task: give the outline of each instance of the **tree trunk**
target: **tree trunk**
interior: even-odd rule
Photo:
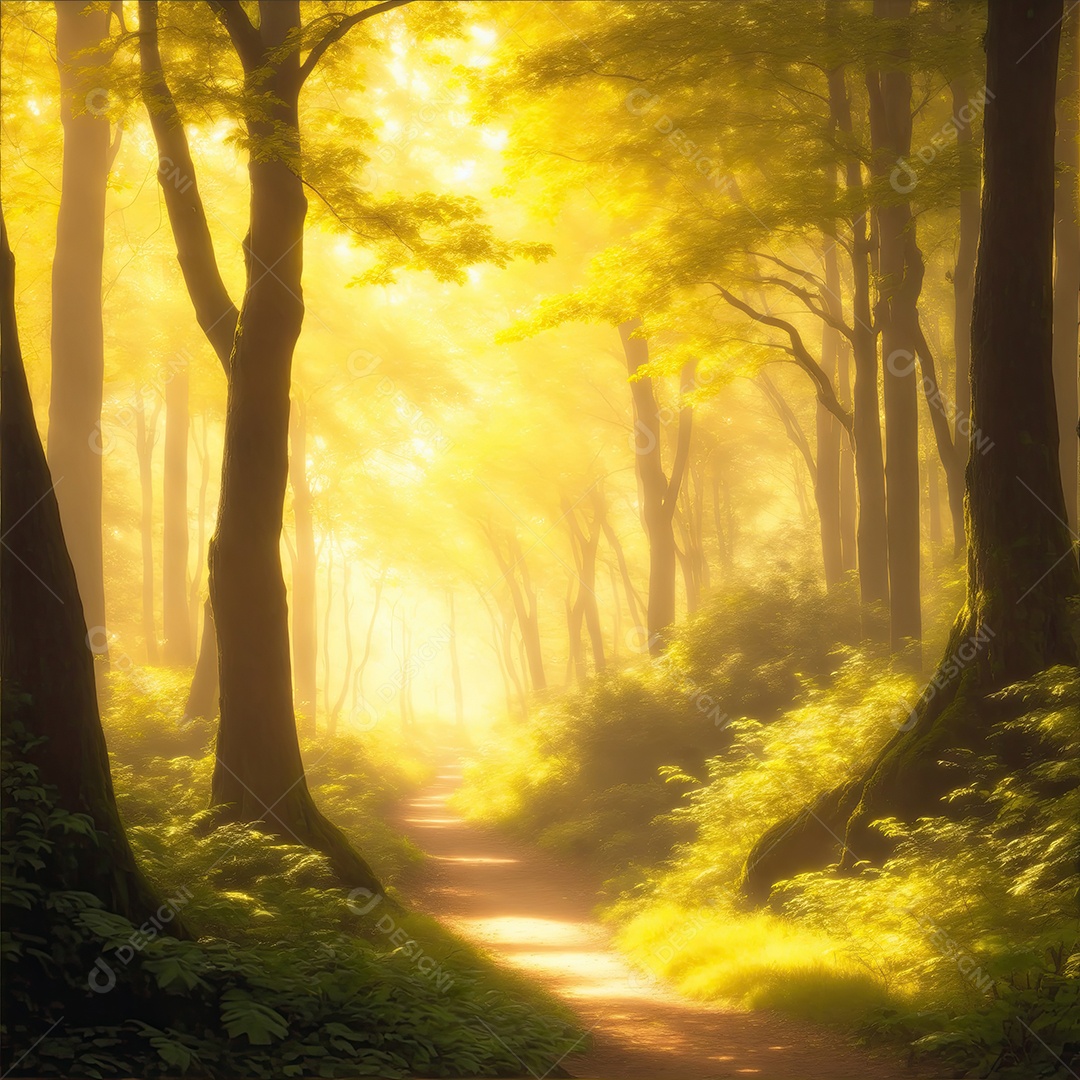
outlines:
[[[163,492],[163,560],[162,565],[164,654],[166,663],[175,666],[190,666],[195,659],[189,614],[187,581],[188,565],[188,542],[187,473],[189,422],[189,383],[186,359],[183,366],[172,373],[165,387],[165,429]]]
[[[148,665],[159,664],[158,643],[155,622],[155,584],[153,538],[153,501],[152,460],[160,408],[160,402],[147,420],[143,398],[140,391],[136,398],[136,447],[140,486],[140,533],[142,564],[142,626]]]
[[[648,363],[648,346],[645,339],[634,335],[641,325],[640,318],[621,323],[618,327],[626,358],[635,415],[634,444],[637,474],[642,494],[642,511],[650,553],[649,595],[646,617],[649,652],[656,656],[663,653],[669,629],[675,621],[676,554],[673,524],[673,518],[688,455],[692,428],[692,410],[688,407],[680,407],[676,450],[669,478],[664,472],[661,457],[661,437],[659,413],[651,377],[635,377],[640,368]],[[683,386],[692,376],[692,368],[683,374]]]
[[[0,532],[5,537],[0,549],[0,675],[5,691],[5,721],[21,720],[31,737],[44,739],[29,750],[29,760],[38,768],[40,783],[56,787],[60,805],[69,812],[89,815],[102,842],[99,846],[73,834],[66,843],[44,852],[37,880],[47,888],[86,891],[97,897],[108,911],[117,912],[139,926],[157,910],[161,902],[138,869],[117,810],[104,735],[98,714],[94,666],[74,568],[66,549],[54,486],[39,437],[20,350],[14,303],[14,262],[4,224],[0,217]],[[169,927],[173,935],[185,934],[178,920]]]
[[[932,552],[935,558],[942,539],[941,530],[940,497],[937,458],[932,454],[927,453],[925,460],[927,479],[928,531],[928,536]]]
[[[858,569],[857,554],[856,526],[857,520],[855,460],[851,439],[847,432],[842,432],[840,455],[840,525],[843,571],[847,573]],[[846,407],[852,407],[850,375],[850,348],[847,339],[841,339],[838,354],[837,385],[839,401]]]
[[[104,342],[102,318],[102,273],[106,187],[111,158],[107,91],[108,79],[107,54],[103,46],[108,36],[110,12],[90,3],[57,3],[56,47],[60,79],[60,115],[64,134],[61,191],[52,274],[51,387],[48,434],[48,464],[57,486],[56,497],[87,623],[95,640],[103,643],[97,651],[107,663],[106,624],[102,539],[102,456],[94,447],[99,446],[104,370]]]
[[[842,426],[833,414],[818,401],[816,409],[816,472],[814,476],[814,489],[819,518],[824,575],[827,590],[832,590],[842,581],[844,573],[843,544],[841,528],[841,450]],[[826,236],[827,246],[825,254],[826,296],[831,311],[835,316],[842,317],[840,290],[841,286],[836,244]],[[835,327],[825,323],[822,332],[821,367],[831,383],[835,380],[838,366],[841,334]]]
[[[292,490],[295,540],[295,563],[293,569],[293,598],[292,631],[296,702],[301,724],[314,729],[316,708],[317,618],[316,601],[316,564],[311,492],[307,476],[306,453],[307,409],[298,393],[293,399],[290,420],[291,453],[289,460],[289,477]],[[327,683],[325,691],[329,708],[329,687]]]
[[[338,829],[317,810],[308,788],[298,741],[293,704],[288,616],[280,544],[288,462],[291,362],[303,319],[301,275],[306,202],[301,181],[288,165],[299,153],[299,3],[295,0],[260,4],[261,22],[256,31],[240,7],[229,8],[245,20],[244,38],[255,43],[241,50],[247,95],[263,104],[266,111],[246,118],[247,133],[259,147],[249,163],[251,197],[246,289],[233,347],[227,398],[222,484],[216,529],[209,548],[210,592],[218,632],[221,712],[211,799],[226,817],[261,823],[283,837],[325,852],[342,884],[379,889],[375,876]],[[281,48],[287,37],[292,43],[287,52]]]
[[[203,632],[202,641],[184,712],[184,718],[217,718],[219,711],[219,684],[217,638],[213,610],[208,596],[203,605]]]
[[[891,645],[917,671],[921,666],[920,520],[918,432],[918,389],[912,363],[917,349],[917,307],[925,267],[916,240],[916,225],[907,200],[887,201],[876,209],[879,239],[879,299],[876,311],[882,330],[882,353],[884,357],[885,461]],[[908,159],[911,147],[911,76],[901,67],[908,50],[898,42],[910,17],[911,0],[874,0],[875,17],[890,22],[896,44],[891,54],[897,65],[880,72],[869,70],[866,75],[875,176],[888,176],[896,161]]]
[[[1078,532],[1078,430],[1078,296],[1080,292],[1080,188],[1078,178],[1080,159],[1078,113],[1080,90],[1080,12],[1074,4],[1068,11],[1062,25],[1061,57],[1059,62],[1056,159],[1058,167],[1055,200],[1055,236],[1056,264],[1054,284],[1054,375],[1059,434],[1059,459],[1068,523],[1074,535]]]
[[[980,190],[977,170],[979,150],[974,144],[971,124],[960,124],[958,128],[957,143],[962,165],[971,167],[975,177],[972,184],[962,187],[959,193],[959,231],[956,261],[953,270],[954,318],[955,390],[956,421],[953,434],[954,448],[962,471],[968,455],[967,437],[962,430],[962,420],[970,417],[971,399],[970,380],[971,326],[975,271],[980,225]],[[958,556],[963,552],[966,541],[962,493],[958,507],[950,490],[950,504],[954,534],[954,554]],[[968,86],[961,80],[954,80],[951,86],[954,117],[969,101]]]
[[[908,821],[942,811],[941,797],[965,781],[964,762],[971,754],[986,753],[986,734],[979,697],[1057,664],[1076,666],[1078,659],[1067,604],[1080,593],[1080,573],[1064,521],[1053,381],[1052,257],[1054,228],[1054,98],[1062,0],[1033,0],[1023,5],[991,0],[986,36],[988,102],[985,114],[984,194],[973,315],[971,381],[973,422],[995,444],[991,453],[970,455],[967,468],[968,540],[968,601],[956,621],[939,671],[862,779],[823,794],[812,807],[772,828],[758,841],[746,864],[743,887],[761,899],[772,882],[837,859],[836,837],[846,830],[842,864],[883,857],[890,843],[869,824],[886,816]]]
[[[884,470],[878,396],[878,364],[877,345],[870,307],[870,265],[872,245],[868,236],[866,212],[858,211],[852,218],[853,341],[854,375],[853,399],[855,473],[859,510],[856,542],[862,607],[863,637],[873,641],[886,640],[889,587]],[[839,131],[850,138],[852,134],[852,121],[843,68],[829,71],[828,80],[832,117]],[[860,160],[852,155],[845,164],[846,187],[849,195],[860,206],[864,198]]]
[[[203,556],[206,540],[207,495],[210,473],[210,463],[207,445],[206,417],[204,413],[203,419],[201,445],[195,429],[193,441],[200,466],[200,480],[197,515],[196,567],[189,587],[188,600],[189,621],[193,643],[198,641],[198,615],[203,573]],[[216,669],[216,660],[216,652],[213,661]]]

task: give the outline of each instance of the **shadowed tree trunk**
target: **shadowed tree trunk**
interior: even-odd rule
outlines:
[[[20,350],[14,303],[14,263],[4,225],[0,218],[0,531],[5,539],[0,548],[0,671],[5,693],[5,721],[22,721],[30,736],[45,739],[29,750],[29,759],[38,769],[41,783],[56,787],[60,806],[70,812],[89,815],[105,846],[97,846],[78,836],[43,853],[37,880],[48,888],[86,891],[100,899],[106,908],[140,924],[153,915],[161,903],[137,867],[117,811],[106,746],[98,712],[94,666],[74,568],[66,550],[53,484],[38,434]],[[10,709],[8,695],[26,695],[27,700]],[[171,934],[184,935],[178,919],[170,925]]]
[[[231,355],[226,412],[222,484],[216,529],[210,543],[209,583],[218,636],[221,712],[211,799],[223,817],[260,822],[286,838],[326,853],[341,883],[378,889],[374,874],[341,833],[317,809],[309,791],[299,748],[293,702],[287,603],[279,552],[288,464],[291,363],[304,315],[301,279],[306,197],[292,166],[300,152],[298,101],[302,78],[299,55],[300,10],[297,0],[259,4],[260,24],[255,29],[240,4],[216,5],[243,66],[247,97],[263,108],[244,117],[248,136],[261,150],[249,159],[250,226],[246,247],[247,282]]]
[[[827,589],[832,589],[842,580],[844,572],[843,541],[841,527],[841,444],[843,428],[835,416],[818,401],[816,408],[816,469],[813,474],[815,499],[819,516],[824,575]],[[826,297],[833,315],[842,318],[839,267],[835,241],[826,236],[825,268]],[[826,323],[822,331],[821,367],[831,383],[836,379],[842,336],[837,328]]]
[[[216,630],[212,606],[208,596],[203,605],[203,637],[184,712],[184,718],[202,718],[213,719],[219,715],[219,686]]]
[[[971,327],[975,271],[980,222],[980,191],[977,168],[978,149],[974,144],[971,124],[962,124],[958,126],[957,142],[962,164],[973,169],[973,182],[961,188],[959,195],[959,231],[956,260],[953,271],[955,380],[954,396],[957,415],[953,435],[953,442],[962,475],[968,454],[967,438],[962,431],[962,420],[970,417],[971,400],[970,385]],[[959,556],[963,551],[966,540],[962,492],[958,507],[950,486],[950,507],[954,531],[954,554]],[[954,80],[951,84],[953,116],[969,103],[968,88],[964,80]]]
[[[921,668],[920,516],[918,436],[918,387],[911,362],[917,349],[917,304],[924,272],[923,260],[916,241],[916,224],[906,197],[887,197],[876,209],[879,245],[879,297],[874,316],[881,328],[884,363],[885,461],[891,645],[894,652],[903,652],[910,666]],[[893,29],[891,58],[895,64],[882,71],[868,70],[866,75],[875,177],[889,176],[896,162],[911,156],[911,78],[902,66],[909,53],[901,38],[911,14],[911,0],[874,0],[874,14]]]
[[[642,514],[650,553],[649,595],[646,616],[649,652],[658,656],[664,651],[667,632],[675,620],[676,553],[673,518],[686,467],[692,430],[692,409],[687,406],[680,407],[675,453],[669,478],[664,472],[661,455],[661,436],[659,412],[651,377],[636,377],[639,370],[648,363],[648,346],[645,339],[635,335],[641,324],[640,319],[631,319],[618,326],[626,358],[634,407],[635,423],[634,443],[636,469],[642,496]],[[688,364],[683,373],[682,390],[693,376],[693,367]]]
[[[165,386],[165,424],[163,491],[163,555],[162,559],[164,656],[166,664],[189,667],[195,660],[188,600],[188,545],[187,468],[189,428],[189,385],[187,361],[184,357],[170,374]]]
[[[1077,498],[1078,476],[1078,348],[1078,296],[1080,292],[1080,158],[1078,113],[1080,90],[1080,12],[1074,3],[1063,21],[1058,83],[1057,179],[1055,198],[1055,238],[1056,260],[1054,284],[1054,372],[1060,442],[1059,458],[1068,523],[1074,534],[1078,532]]]
[[[878,361],[876,336],[870,308],[870,265],[871,247],[865,212],[856,212],[851,219],[852,241],[852,349],[854,364],[854,383],[852,399],[855,470],[859,512],[856,538],[864,637],[873,641],[886,641],[889,588],[884,471],[878,393]],[[831,115],[838,130],[846,137],[852,138],[852,119],[843,68],[830,70],[828,80]],[[863,203],[863,184],[860,161],[853,155],[845,163],[846,190],[857,206]]]
[[[1061,0],[1035,0],[1023,5],[991,0],[986,34],[988,103],[985,114],[984,193],[973,315],[971,381],[973,422],[995,443],[990,453],[969,455],[967,470],[968,546],[968,601],[955,622],[939,671],[914,706],[898,709],[898,730],[860,780],[823,794],[813,806],[771,828],[755,845],[744,870],[743,888],[762,899],[772,882],[841,858],[845,865],[886,855],[890,844],[870,823],[886,816],[907,820],[942,811],[941,797],[964,782],[966,755],[985,751],[987,734],[978,707],[980,696],[1057,664],[1075,665],[1079,659],[1066,603],[1080,593],[1080,574],[1064,521],[1052,363],[1052,258],[1054,227],[1054,103]],[[842,853],[835,839],[846,836]]]
[[[102,47],[108,36],[110,10],[89,3],[57,2],[56,53],[60,76],[60,115],[64,134],[61,191],[52,274],[51,387],[48,434],[48,463],[57,487],[56,495],[86,620],[107,662],[105,601],[102,544],[102,457],[98,451],[104,376],[104,344],[102,318],[102,271],[106,186],[111,161],[109,121],[106,115],[108,74],[106,53]]]

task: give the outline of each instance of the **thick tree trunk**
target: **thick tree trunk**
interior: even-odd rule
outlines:
[[[163,491],[163,557],[162,561],[164,657],[167,664],[178,666],[189,666],[196,660],[189,616],[187,579],[188,563],[188,544],[187,469],[189,426],[189,383],[186,362],[182,369],[174,372],[165,387],[165,429]]]
[[[157,665],[159,661],[158,643],[155,620],[155,586],[153,532],[153,485],[152,462],[160,404],[156,406],[152,414],[147,417],[141,391],[136,397],[136,449],[138,464],[140,492],[140,540],[142,563],[142,627],[145,644],[146,657],[148,665]]]
[[[203,636],[184,712],[184,718],[217,718],[219,711],[219,685],[217,639],[212,605],[208,596],[203,605]]]
[[[110,12],[90,3],[57,2],[56,50],[60,76],[60,114],[64,133],[62,182],[52,274],[52,370],[48,436],[48,463],[57,486],[56,495],[86,620],[96,641],[106,642],[106,623],[102,539],[102,457],[94,448],[99,445],[104,369],[104,343],[102,319],[102,271],[106,187],[110,164],[110,135],[107,115],[107,57],[102,47],[108,36]],[[107,662],[107,645],[97,650]]]
[[[293,569],[293,598],[292,633],[296,707],[303,723],[313,729],[315,721],[316,698],[317,619],[316,600],[316,564],[311,492],[307,476],[306,453],[307,409],[299,395],[294,395],[290,418],[291,452],[289,462],[289,478],[292,491],[295,541],[295,561]],[[324,693],[330,693],[328,684]]]
[[[618,326],[626,358],[635,415],[635,431],[634,444],[637,474],[642,496],[642,514],[649,546],[649,596],[646,616],[649,652],[659,656],[664,650],[667,634],[675,619],[676,552],[673,525],[673,517],[688,457],[692,426],[692,410],[688,407],[680,408],[676,450],[669,477],[664,473],[661,456],[661,435],[659,413],[651,377],[635,377],[640,368],[648,363],[648,346],[645,339],[634,335],[641,325],[640,319],[631,319]]]
[[[887,640],[888,632],[889,581],[884,472],[878,393],[878,360],[876,334],[873,328],[870,301],[870,264],[872,245],[867,234],[866,212],[857,212],[852,219],[853,343],[854,373],[853,402],[855,471],[859,512],[856,538],[864,637],[873,641]],[[848,137],[852,136],[852,119],[843,68],[829,71],[828,82],[832,115],[838,129]],[[863,188],[860,160],[853,156],[845,164],[846,187],[850,196],[861,205]]]
[[[746,864],[743,886],[752,895],[763,898],[772,882],[842,857],[844,865],[884,856],[890,845],[869,824],[886,816],[909,820],[942,810],[941,797],[964,781],[963,763],[971,753],[985,753],[987,735],[978,703],[980,696],[1057,664],[1077,665],[1078,657],[1067,605],[1080,591],[1080,573],[1064,521],[1052,363],[1052,259],[1054,224],[1054,97],[1062,0],[1033,0],[1023,5],[991,0],[986,34],[988,102],[985,114],[984,193],[973,315],[971,381],[973,422],[994,444],[990,453],[970,455],[967,468],[968,544],[968,601],[957,619],[938,672],[862,779],[821,795],[814,806],[772,828],[758,842]],[[834,839],[846,830],[841,853]]]
[[[247,117],[248,134],[260,147],[249,162],[251,196],[246,289],[233,347],[227,400],[223,475],[216,530],[209,547],[210,591],[218,633],[221,712],[211,801],[226,817],[261,823],[284,838],[325,852],[341,883],[378,889],[378,881],[341,832],[319,813],[309,791],[299,748],[293,704],[287,602],[280,557],[280,542],[288,463],[291,362],[303,318],[301,278],[306,201],[300,180],[287,163],[299,153],[298,98],[300,83],[297,31],[300,24],[298,0],[260,4],[260,28],[252,28],[241,8],[232,9],[246,24],[238,32],[247,92],[264,103],[269,114]],[[294,41],[288,52],[281,48],[287,37]]]
[[[1054,354],[1054,375],[1059,434],[1059,459],[1068,523],[1074,535],[1078,532],[1078,410],[1078,296],[1080,292],[1080,157],[1078,113],[1080,106],[1080,12],[1075,4],[1068,10],[1062,25],[1061,57],[1059,63],[1056,149],[1057,181],[1055,201]]]
[[[0,218],[0,532],[5,537],[0,549],[0,673],[5,693],[5,721],[21,720],[30,735],[45,740],[28,751],[42,783],[56,788],[60,805],[69,812],[90,815],[104,846],[74,835],[51,851],[44,851],[38,880],[48,888],[90,892],[110,910],[140,925],[159,908],[160,902],[137,867],[117,811],[106,745],[98,714],[93,654],[87,646],[87,631],[73,565],[66,550],[54,485],[38,434],[20,350],[14,303],[14,263],[4,225]],[[174,920],[169,932],[183,935],[182,925]],[[17,695],[26,695],[26,701],[9,707]]]
[[[907,200],[887,201],[876,209],[879,241],[879,300],[876,311],[882,330],[882,353],[884,358],[885,460],[888,559],[890,591],[890,634],[892,650],[904,653],[908,663],[917,670],[921,667],[920,524],[918,430],[918,390],[913,364],[917,338],[917,304],[925,268],[916,240],[916,225]],[[867,71],[869,114],[874,156],[874,175],[887,176],[897,161],[909,158],[911,146],[911,78],[901,65],[908,53],[897,37],[893,55],[897,65],[881,72]],[[875,17],[889,21],[897,36],[902,33],[911,12],[911,0],[874,0]]]

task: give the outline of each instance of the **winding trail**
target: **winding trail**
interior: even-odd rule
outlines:
[[[592,1080],[718,1080],[729,1077],[751,1077],[760,1080],[909,1080],[930,1075],[848,1045],[841,1035],[774,1014],[692,1002],[637,977],[610,941],[610,932],[591,915],[595,897],[579,871],[534,848],[464,821],[448,807],[448,800],[461,781],[461,765],[445,763],[430,786],[400,806],[397,826],[430,856],[409,888],[409,905],[435,917],[503,963],[514,966],[567,1002],[591,1035],[590,1048],[550,1063],[549,1075],[559,1066],[571,1075]]]

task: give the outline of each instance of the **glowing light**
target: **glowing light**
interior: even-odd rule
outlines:
[[[502,151],[508,142],[508,134],[507,130],[497,129],[485,128],[481,130],[480,136],[482,144],[493,151]]]

